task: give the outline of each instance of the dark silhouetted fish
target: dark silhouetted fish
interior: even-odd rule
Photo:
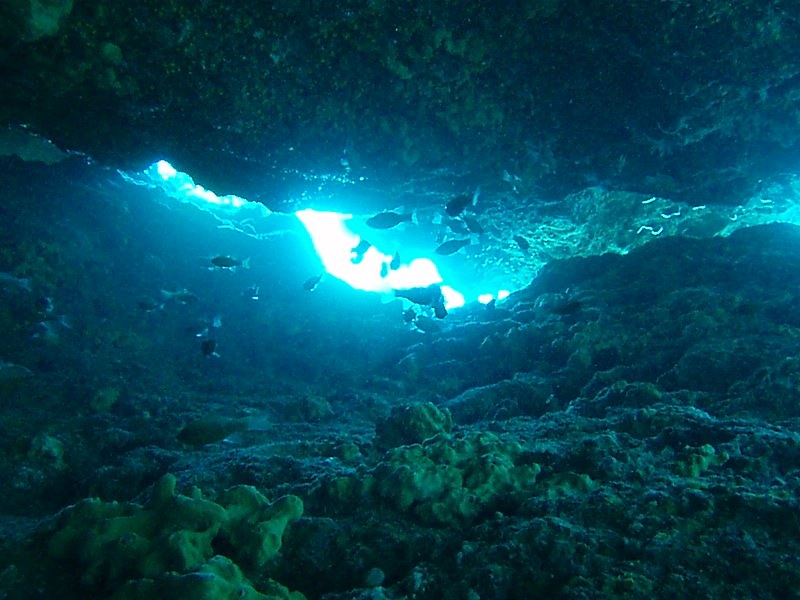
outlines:
[[[518,245],[521,250],[526,251],[530,248],[530,244],[527,239],[519,235],[514,235],[513,238]]]
[[[476,234],[482,234],[484,231],[482,227],[475,217],[467,214],[463,216],[464,222],[470,232]]]
[[[391,211],[385,211],[377,214],[367,219],[366,224],[375,229],[389,229],[395,227],[400,224],[406,222],[416,223],[416,218],[414,213],[402,213]]]
[[[468,206],[474,206],[480,194],[480,187],[478,187],[473,194],[462,194],[455,197],[446,203],[445,208],[446,213],[451,217],[455,217],[462,213]]]
[[[250,259],[249,257],[243,260],[236,259],[230,256],[222,255],[212,258],[210,262],[213,266],[219,269],[223,269],[232,270],[238,268],[242,268],[246,269],[249,268],[249,263]]]
[[[319,284],[322,278],[322,274],[312,277],[305,281],[303,285],[303,289],[310,292],[315,290]]]
[[[210,338],[202,341],[201,344],[201,352],[204,356],[209,357],[220,357],[220,354],[216,352],[217,343],[215,339]]]
[[[401,263],[401,259],[399,253],[400,252],[395,252],[394,256],[389,264],[389,268],[392,270],[396,270],[400,267]]]
[[[2,384],[29,378],[33,376],[33,372],[26,367],[0,359],[0,384]]]
[[[360,264],[362,261],[366,252],[367,252],[372,245],[367,240],[361,239],[357,245],[351,249],[351,262],[354,264]]]
[[[269,418],[263,417],[246,417],[238,418],[210,415],[200,417],[186,423],[177,435],[177,440],[184,444],[194,446],[200,446],[223,441],[233,441],[232,435],[248,431],[266,431],[270,426]]]
[[[469,245],[472,241],[469,239],[455,239],[444,242],[435,249],[435,252],[440,255],[450,255]]]

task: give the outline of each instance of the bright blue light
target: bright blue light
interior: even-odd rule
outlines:
[[[442,285],[441,290],[445,300],[445,307],[447,310],[460,307],[465,304],[465,299],[464,295],[447,285]]]
[[[323,264],[325,271],[356,289],[383,294],[388,298],[394,296],[392,290],[441,284],[443,279],[436,264],[428,258],[420,257],[401,263],[397,269],[388,268],[395,256],[383,253],[387,245],[399,243],[395,236],[399,231],[379,232],[374,230],[364,231],[364,217],[332,212],[322,212],[309,209],[294,213],[310,235],[316,252]],[[134,184],[161,188],[170,198],[190,204],[213,215],[220,223],[219,227],[229,228],[259,239],[269,237],[275,228],[275,214],[260,203],[255,203],[234,195],[219,196],[195,183],[191,176],[175,169],[168,161],[160,160],[138,174],[120,173],[125,180]],[[465,305],[465,296],[451,287],[442,284],[441,288],[447,310]],[[366,234],[375,245],[371,246],[357,262],[353,262],[353,250],[362,239],[356,231]],[[501,291],[497,299],[505,297]]]
[[[327,272],[357,289],[381,293],[387,293],[394,289],[425,286],[440,283],[442,279],[434,263],[427,258],[417,258],[406,264],[401,264],[395,271],[383,266],[391,262],[393,257],[372,246],[364,253],[362,260],[354,264],[352,251],[359,243],[361,238],[346,226],[352,215],[332,212],[320,212],[309,208],[295,213],[311,237],[313,245]],[[458,303],[458,298],[453,294],[454,301]],[[382,269],[386,276],[381,277]]]
[[[177,192],[189,197],[194,197],[206,202],[220,206],[230,206],[234,208],[239,208],[249,203],[244,199],[234,195],[219,196],[212,191],[206,189],[195,183],[191,177],[184,173],[179,173],[168,161],[162,160],[155,163],[155,169],[157,173],[165,183],[170,181],[175,187]]]
[[[200,207],[204,204],[214,205],[223,209],[239,209],[249,205],[258,206],[261,213],[269,214],[268,209],[262,205],[255,204],[235,195],[219,196],[215,193],[194,182],[193,178],[187,174],[176,170],[170,163],[164,160],[160,160],[146,169],[143,173],[150,181],[143,181],[122,172],[122,177],[133,183],[141,185],[149,183],[158,185],[170,196],[184,202],[192,202]]]
[[[495,299],[499,301],[509,296],[510,292],[507,290],[499,290],[496,296],[492,294],[488,293],[483,294],[479,295],[477,299],[479,303],[486,305]]]
[[[176,169],[168,162],[164,160],[160,160],[155,164],[158,175],[165,181],[176,177],[178,173]]]

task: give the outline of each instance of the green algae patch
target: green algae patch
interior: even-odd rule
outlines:
[[[263,592],[256,590],[244,576],[236,564],[225,556],[215,556],[195,571],[183,574],[172,572],[165,573],[154,579],[141,579],[127,582],[112,596],[112,600],[150,600],[154,598],[164,598],[204,600],[303,600],[303,595],[297,592],[291,592],[283,586],[272,581]]]
[[[708,443],[696,448],[689,448],[685,449],[685,455],[677,461],[675,469],[679,475],[689,478],[698,478],[710,469],[722,465],[729,460],[730,456],[727,452],[719,451],[713,446]]]
[[[228,519],[226,524],[222,529],[221,536],[230,546],[242,564],[255,569],[260,569],[277,554],[281,546],[283,533],[290,522],[302,516],[303,506],[301,499],[291,495],[284,496],[271,503],[253,487],[241,485],[231,488],[222,494],[218,501],[226,506]]]
[[[303,511],[302,501],[297,496],[285,496],[271,503],[252,486],[237,486],[222,493],[216,502],[204,498],[200,490],[194,487],[185,495],[176,492],[176,478],[166,474],[154,487],[150,501],[144,506],[131,502],[107,502],[96,499],[86,499],[62,511],[46,539],[46,556],[62,565],[70,565],[75,573],[80,573],[80,587],[87,592],[117,598],[171,597],[180,598],[303,598],[270,580],[259,580],[258,591],[239,569],[260,578],[262,567],[280,551],[283,534],[290,522],[300,517]]]
[[[449,410],[439,408],[431,402],[426,402],[394,407],[389,416],[379,421],[376,426],[376,442],[378,446],[385,449],[408,444],[420,443],[440,433],[449,433],[453,425],[453,419]]]
[[[541,470],[541,465],[528,461],[521,445],[512,441],[504,441],[489,432],[457,438],[446,435],[438,435],[422,444],[401,447],[388,452],[386,458],[370,475],[374,480],[374,491],[380,498],[391,503],[397,511],[411,513],[426,522],[439,525],[454,525],[472,522],[484,515],[519,505],[531,492]],[[371,491],[373,486],[364,486]]]

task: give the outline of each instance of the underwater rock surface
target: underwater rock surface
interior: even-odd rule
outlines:
[[[452,311],[435,332],[409,331],[399,309],[334,284],[308,294],[301,286],[307,276],[267,259],[291,246],[284,237],[256,246],[239,240],[235,255],[250,256],[264,281],[278,281],[259,302],[242,296],[253,273],[208,271],[204,256],[231,245],[229,234],[193,213],[152,203],[108,184],[101,194],[13,176],[9,170],[3,216],[13,221],[0,255],[0,271],[10,274],[0,289],[0,358],[27,371],[0,382],[0,474],[7,485],[0,499],[0,594],[6,598],[391,598],[782,597],[800,585],[800,449],[797,340],[800,333],[800,227],[778,224],[743,229],[724,239],[663,238],[621,254],[551,262],[530,285],[491,308],[475,305]],[[217,357],[203,356],[195,333],[223,306]],[[141,307],[138,299],[186,287],[196,299]]]
[[[491,178],[498,189],[503,171],[523,196],[532,191],[551,199],[597,184],[701,204],[736,203],[752,195],[764,180],[784,173],[797,154],[797,8],[790,3],[758,0],[686,2],[548,0],[504,5],[501,10],[478,0],[405,0],[394,2],[274,2],[200,3],[184,0],[83,2],[62,0],[46,2],[9,2],[0,9],[0,57],[7,88],[0,103],[0,125],[27,125],[63,149],[85,153],[108,167],[138,170],[165,156],[210,189],[263,201],[278,211],[320,183],[303,180],[305,171],[340,172],[350,178],[369,177],[374,206],[393,209],[405,183],[417,180],[421,188],[461,192]]]

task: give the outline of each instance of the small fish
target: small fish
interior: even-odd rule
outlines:
[[[214,357],[219,358],[221,355],[216,351],[217,343],[215,339],[210,338],[204,339],[201,343],[201,353],[206,357]]]
[[[0,287],[16,287],[27,292],[31,292],[32,290],[31,282],[29,278],[23,278],[17,277],[7,272],[0,272]]]
[[[311,292],[315,290],[319,284],[322,278],[322,274],[315,276],[310,278],[303,283],[303,289],[309,292]]]
[[[407,222],[416,223],[416,217],[414,213],[402,213],[391,211],[385,211],[375,215],[366,220],[366,225],[375,229],[390,229],[402,223]]]
[[[514,235],[513,238],[518,245],[521,250],[526,251],[530,248],[530,244],[527,239],[519,235]]]
[[[480,194],[480,187],[478,187],[473,194],[462,194],[455,197],[446,203],[445,207],[445,211],[450,217],[455,217],[462,213],[468,206],[474,206]]]
[[[205,416],[186,423],[176,437],[181,443],[192,446],[201,446],[222,441],[233,433],[248,429],[248,418],[232,418],[217,416]]]
[[[69,318],[63,314],[56,314],[54,300],[50,297],[40,296],[34,302],[35,307],[40,317],[39,321],[36,325],[40,331],[32,337],[43,337],[52,339],[56,339],[59,330],[66,329],[72,329],[72,325]]]
[[[365,254],[369,249],[372,246],[371,243],[363,239],[361,239],[357,245],[351,249],[351,262],[354,264],[360,264],[363,259]]]
[[[444,256],[454,254],[471,243],[471,239],[453,239],[440,244],[435,250],[436,253]]]
[[[465,224],[469,231],[474,234],[482,234],[484,231],[482,227],[475,217],[466,213],[462,218],[463,218]]]
[[[11,383],[22,379],[26,379],[33,376],[33,372],[26,367],[0,359],[0,384]]]
[[[381,265],[380,273],[380,277],[383,278],[387,277],[389,273],[389,263],[385,262],[384,261]]]
[[[54,315],[50,309],[44,316],[42,320],[34,324],[34,330],[31,337],[35,339],[41,339],[51,343],[59,342],[60,332],[72,329],[72,325],[70,319],[65,315]]]
[[[412,307],[402,312],[402,317],[404,322],[408,324],[412,323],[416,319],[417,314]]]
[[[177,434],[177,438],[181,443],[192,446],[200,446],[223,441],[233,441],[227,439],[237,434],[249,431],[267,431],[271,425],[270,420],[266,417],[239,417],[241,418],[207,415],[187,422]]]
[[[401,258],[399,252],[395,252],[394,256],[389,264],[389,268],[392,270],[397,270],[401,265]]]
[[[34,303],[37,309],[42,315],[46,317],[52,315],[55,310],[55,305],[52,298],[43,296],[36,299]]]
[[[214,268],[232,270],[239,268],[248,269],[250,259],[249,257],[243,260],[240,260],[230,256],[222,255],[212,258],[210,261]]]
[[[198,296],[187,289],[185,288],[173,292],[161,289],[161,294],[167,301],[174,300],[183,304],[190,304],[196,302],[199,298]]]
[[[472,196],[468,194],[461,194],[448,201],[445,206],[445,211],[450,217],[455,217],[465,210],[467,206],[471,203]]]
[[[248,298],[252,300],[258,300],[260,295],[260,286],[254,284],[250,286],[245,290],[244,295]]]

